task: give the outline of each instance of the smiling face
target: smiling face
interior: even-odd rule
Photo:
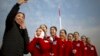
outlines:
[[[79,33],[78,32],[74,32],[74,36],[75,40],[79,40]]]
[[[51,36],[56,36],[57,29],[55,28],[57,27],[52,27],[51,26],[50,31]]]
[[[47,26],[43,24],[44,25],[40,25],[40,28],[43,29],[44,32],[47,32]]]
[[[40,33],[44,31],[43,30],[39,28],[36,30],[36,35],[39,36],[42,34]]]
[[[15,17],[15,20],[17,24],[21,25],[23,22],[24,24],[25,16],[24,14],[19,12]]]
[[[60,29],[60,34],[59,34],[61,39],[66,39],[67,34],[66,31],[67,30],[62,29],[61,31]]]
[[[83,42],[86,42],[86,36],[82,36],[81,39]]]
[[[73,39],[73,35],[74,34],[70,33],[68,35],[68,40],[72,41]]]

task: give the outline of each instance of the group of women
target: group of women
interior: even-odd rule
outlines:
[[[66,30],[65,29],[61,29],[59,33],[59,36],[57,36],[57,28],[55,26],[51,26],[50,29],[50,37],[47,33],[47,27],[44,23],[42,26],[41,24],[39,28],[37,28],[37,29],[33,39],[29,44],[28,47],[28,49],[32,56],[98,56],[96,50],[95,46],[92,44],[91,43],[89,39],[87,39],[89,38],[83,35],[80,39],[80,36],[78,32],[70,33],[67,34]]]

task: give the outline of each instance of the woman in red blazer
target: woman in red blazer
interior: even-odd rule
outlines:
[[[79,33],[78,32],[74,32],[74,36],[75,40],[73,42],[73,51],[72,49],[73,56],[83,56],[84,52],[83,54],[84,50],[84,48],[83,50],[84,46],[83,42],[79,40]]]
[[[84,49],[83,47],[84,51],[84,55],[83,53],[84,56],[89,56],[89,52],[88,54],[89,50],[89,48],[87,44],[87,37],[83,35],[82,37],[81,35],[81,40],[84,44]]]
[[[59,48],[60,46],[59,51],[60,51],[59,56],[66,56],[66,52],[67,54],[68,52],[67,53],[66,50],[67,44],[66,46],[67,42],[66,40],[67,34],[67,33],[65,29],[61,29],[59,34],[60,40],[60,44]]]
[[[73,39],[74,35],[72,33],[68,33],[68,38],[67,36],[68,41],[73,42],[73,41],[74,37]]]
[[[46,38],[50,36],[47,35],[47,29],[48,29],[46,25],[45,24],[41,24],[39,28],[41,28],[44,32],[44,39],[48,39]]]
[[[57,28],[55,26],[51,26],[50,29],[50,36],[47,38],[50,39],[51,45],[51,51],[50,56],[59,56],[60,50],[60,38],[57,37]]]
[[[28,49],[32,56],[50,56],[50,41],[46,40],[44,40],[44,33],[42,29],[40,28],[38,28],[35,35],[34,39],[29,43]]]
[[[72,56],[72,52],[73,42],[73,36],[75,36],[71,33],[68,33],[68,38],[67,36],[68,41],[67,42],[68,44],[67,45],[69,46],[68,51],[69,54],[66,56]]]
[[[60,31],[60,35],[59,33],[61,41],[60,42],[60,51],[59,56],[71,56],[71,55],[72,51],[71,53],[72,49],[72,42],[68,41],[67,41],[66,37],[67,39],[67,33],[65,29],[61,29]]]
[[[90,42],[89,38],[87,38],[87,42],[89,49],[88,55],[89,54],[88,56],[98,56],[96,49],[96,48],[92,43],[91,45],[91,40]]]

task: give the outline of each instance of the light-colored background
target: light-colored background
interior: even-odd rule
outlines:
[[[97,51],[99,55],[100,56],[100,42],[99,44],[100,40],[100,0],[29,0],[27,4],[22,5],[20,11],[25,13],[26,15],[26,23],[28,31],[30,38],[31,39],[33,38],[34,34],[35,31],[37,27],[41,24],[46,24],[50,29],[50,26],[57,26],[57,27],[59,31],[59,26],[58,11],[58,5],[60,2],[61,6],[61,11],[62,23],[62,27],[66,29],[68,33],[71,32],[73,33],[74,31],[78,31],[82,36],[83,34],[91,38],[93,44],[96,46],[97,50]],[[5,20],[7,16],[7,15],[11,9],[13,5],[18,1],[16,0],[0,0],[0,48],[2,44],[2,40],[5,27]],[[49,33],[49,28],[48,30],[48,35]],[[29,55],[24,55],[27,56],[31,56]]]

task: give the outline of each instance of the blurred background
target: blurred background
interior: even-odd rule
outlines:
[[[74,33],[72,32],[77,31],[81,34],[79,35],[85,35],[89,37],[90,37],[90,38],[92,42],[96,47],[97,48],[98,56],[100,56],[100,0],[30,0],[25,4],[21,5],[20,11],[25,13],[26,17],[26,19],[25,20],[28,31],[28,33],[31,41],[33,39],[34,33],[39,26],[39,25],[44,24],[46,24],[48,27],[48,36],[49,34],[49,30],[50,26],[56,26],[58,28],[58,32],[57,33],[59,34],[60,25],[59,18],[59,14],[58,7],[60,3],[61,20],[62,22],[62,28],[67,29],[65,30],[69,33]],[[0,46],[1,48],[3,36],[5,28],[5,21],[7,16],[14,4],[16,4],[17,0],[0,0]],[[30,56],[30,54],[26,55],[24,56]]]

